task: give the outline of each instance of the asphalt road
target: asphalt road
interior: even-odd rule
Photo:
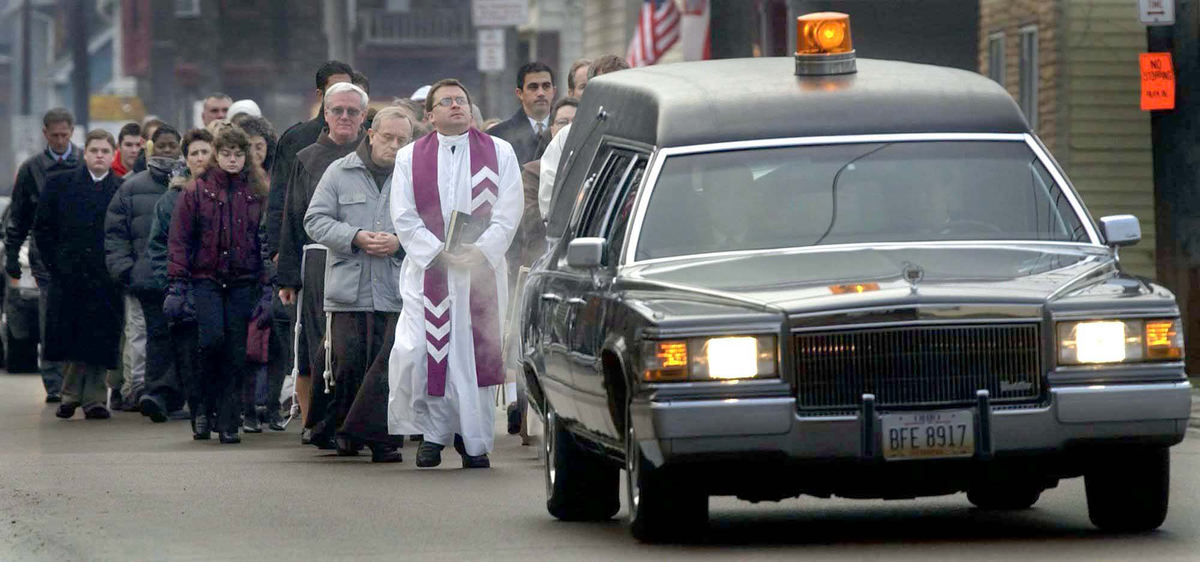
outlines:
[[[648,546],[633,541],[622,518],[599,524],[560,523],[545,512],[541,464],[535,447],[521,447],[516,437],[498,435],[492,470],[462,471],[452,451],[438,470],[416,470],[408,447],[403,464],[372,465],[367,457],[339,458],[299,445],[296,432],[247,436],[240,446],[191,441],[186,421],[155,425],[136,414],[119,414],[111,421],[58,420],[41,401],[40,381],[36,376],[0,375],[0,560],[387,560],[513,560],[720,559],[1055,561],[1200,560],[1200,431],[1194,429],[1186,442],[1172,449],[1172,510],[1163,528],[1147,535],[1114,536],[1098,533],[1088,522],[1081,479],[1066,481],[1045,493],[1034,509],[1005,515],[974,510],[962,495],[897,502],[805,499],[754,505],[725,498],[713,499],[711,528],[697,544]]]

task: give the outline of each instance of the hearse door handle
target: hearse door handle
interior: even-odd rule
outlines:
[[[586,305],[586,300],[582,298],[578,297],[568,298],[566,302],[568,305]]]
[[[544,301],[550,302],[561,303],[563,298],[557,294],[553,293],[544,293],[539,297]]]

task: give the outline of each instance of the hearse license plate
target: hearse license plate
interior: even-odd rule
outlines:
[[[975,453],[974,442],[973,415],[972,410],[948,410],[941,411],[882,414],[882,441],[884,458],[888,460],[969,457]]]

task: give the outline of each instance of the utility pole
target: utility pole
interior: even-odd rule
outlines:
[[[88,34],[87,9],[88,2],[84,0],[72,0],[70,20],[70,25],[72,40],[74,68],[72,74],[74,96],[74,115],[77,123],[87,130],[89,122],[90,80],[88,53]]]
[[[31,37],[32,25],[32,0],[24,0],[21,9],[21,89],[20,93],[21,101],[21,115],[28,115],[32,114],[32,57],[31,53],[32,41]]]
[[[1156,266],[1158,280],[1174,292],[1181,310],[1185,333],[1187,367],[1191,373],[1200,367],[1200,287],[1195,286],[1200,279],[1200,195],[1194,187],[1200,172],[1200,157],[1194,132],[1200,120],[1200,99],[1191,98],[1200,86],[1200,53],[1196,52],[1200,44],[1196,27],[1200,19],[1200,8],[1195,0],[1177,0],[1174,25],[1150,26],[1147,31],[1148,52],[1171,52],[1176,82],[1175,110],[1153,111],[1150,116],[1152,145],[1156,231]]]

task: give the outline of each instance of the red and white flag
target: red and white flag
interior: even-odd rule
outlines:
[[[710,23],[710,0],[684,0],[684,5],[681,24],[681,50],[685,61],[707,60],[711,58]]]
[[[637,26],[627,54],[627,60],[633,68],[655,64],[667,50],[679,40],[681,16],[674,0],[644,0],[639,14]]]

